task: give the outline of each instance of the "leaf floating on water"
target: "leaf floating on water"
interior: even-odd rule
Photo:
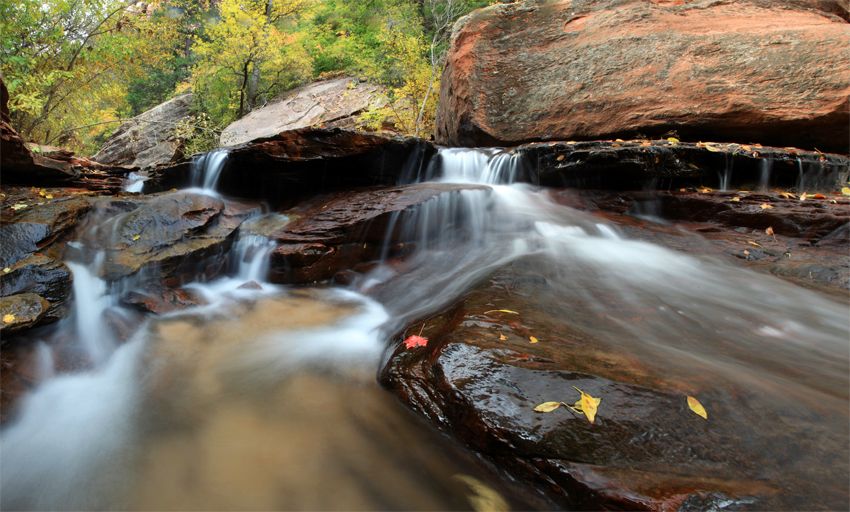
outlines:
[[[472,509],[476,512],[508,512],[510,509],[508,503],[499,493],[477,479],[467,475],[457,474],[452,477],[467,485],[473,492],[467,498]]]
[[[552,401],[548,402],[545,402],[538,405],[534,408],[534,412],[545,413],[551,412],[557,409],[561,406],[561,402]]]
[[[530,343],[535,344],[539,342],[539,341],[535,336],[531,336],[529,337]]]
[[[412,335],[407,338],[404,341],[405,346],[408,350],[412,349],[416,347],[423,347],[427,346],[428,339],[424,337],[417,335]]]
[[[705,409],[699,401],[695,397],[691,396],[687,396],[687,403],[691,411],[703,418],[707,420],[707,413]]]
[[[3,323],[6,324],[10,324],[15,322],[16,318],[14,314],[5,314],[2,318]]]
[[[842,187],[841,191],[841,195],[842,194],[846,196],[850,196],[850,187]]]
[[[581,412],[585,415],[590,423],[593,424],[597,413],[598,407],[601,402],[601,398],[593,397],[578,388],[573,386],[580,393],[581,397],[574,408],[580,408]]]
[[[759,205],[760,208],[764,210],[767,209],[772,209],[773,207],[773,206],[767,203],[763,203]]]
[[[506,309],[497,309],[495,310],[489,310],[484,312],[483,314],[486,315],[491,313],[498,312],[510,314],[514,314],[518,315],[519,313],[515,311]]]

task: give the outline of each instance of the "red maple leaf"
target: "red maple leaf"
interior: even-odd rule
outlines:
[[[417,347],[422,347],[427,346],[428,339],[424,337],[416,335],[411,335],[403,341],[407,349],[411,349]]]

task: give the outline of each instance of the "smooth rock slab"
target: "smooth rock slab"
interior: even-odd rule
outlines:
[[[847,153],[850,134],[850,114],[846,108],[850,93],[850,69],[845,65],[850,47],[850,23],[816,9],[815,2],[718,1],[582,1],[500,3],[471,13],[456,25],[441,86],[440,105],[436,122],[436,142],[452,146],[514,145],[530,141],[591,139],[663,134],[671,129],[689,139],[750,141],[783,146],[793,145]]]

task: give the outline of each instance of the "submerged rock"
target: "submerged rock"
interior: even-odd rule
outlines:
[[[281,98],[248,114],[227,126],[221,133],[220,141],[222,146],[234,146],[257,139],[272,137],[282,132],[296,129],[320,126],[324,128],[357,128],[360,124],[356,117],[370,108],[383,104],[386,92],[383,87],[363,82],[351,77],[343,77],[311,83],[290,91]]]
[[[193,97],[190,92],[175,97],[137,116],[121,125],[107,140],[101,148],[92,158],[105,164],[126,165],[136,168],[141,168],[170,163],[182,157],[181,142],[175,137],[175,126],[189,116]]]
[[[843,64],[850,49],[850,23],[814,9],[820,2],[778,2],[751,0],[731,3],[702,0],[686,2],[641,2],[613,0],[543,3],[528,1],[496,5],[473,12],[457,24],[442,81],[436,136],[439,144],[468,146],[511,145],[537,140],[561,140],[656,135],[675,129],[684,139],[753,141],[781,146],[796,145],[847,153],[850,119],[846,106],[850,93],[850,73]]]
[[[416,410],[521,481],[531,482],[566,509],[692,510],[722,504],[733,509],[846,508],[846,430],[846,390],[834,388],[837,372],[827,371],[829,383],[802,371],[767,375],[782,357],[776,354],[747,355],[749,335],[741,331],[741,340],[727,341],[706,325],[702,336],[693,338],[703,320],[687,316],[695,310],[679,303],[690,327],[678,331],[667,323],[655,330],[654,317],[667,315],[639,292],[619,294],[615,275],[561,276],[540,260],[527,259],[502,269],[448,310],[410,326],[406,334],[420,332],[429,339],[427,347],[410,350],[399,344],[382,372],[381,381]],[[581,412],[567,408],[579,400],[578,389],[602,400],[593,424]],[[749,360],[747,374],[723,379],[721,367],[711,362],[715,356],[727,361]],[[707,421],[688,410],[687,395],[696,395],[709,411]],[[566,404],[547,414],[533,411],[536,405],[552,400]],[[806,370],[821,356],[808,355],[795,361]],[[784,396],[772,386],[794,390],[795,397]],[[575,280],[576,293],[565,290]]]

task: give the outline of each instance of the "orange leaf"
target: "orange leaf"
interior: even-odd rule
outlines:
[[[424,337],[416,335],[412,335],[407,338],[404,341],[405,346],[408,350],[417,347],[422,347],[427,346],[428,339]]]

